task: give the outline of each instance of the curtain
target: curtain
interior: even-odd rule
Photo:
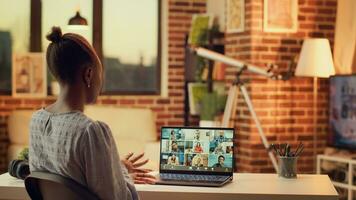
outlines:
[[[356,73],[356,0],[338,0],[336,24],[335,34],[334,53],[334,59],[335,69],[337,74],[347,74]]]

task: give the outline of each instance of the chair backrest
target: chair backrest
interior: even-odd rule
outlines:
[[[68,200],[98,200],[97,196],[91,193],[87,188],[68,178],[59,175],[46,172],[31,172],[31,174],[25,179],[25,183],[26,189],[31,199],[42,200],[61,200],[65,199]]]

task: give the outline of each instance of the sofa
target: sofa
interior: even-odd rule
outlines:
[[[141,108],[125,108],[114,106],[91,105],[86,107],[84,113],[92,119],[102,121],[108,124],[111,129],[112,133],[117,145],[119,154],[121,158],[129,152],[134,152],[136,153],[145,152],[145,157],[151,159],[145,167],[157,170],[159,165],[159,141],[156,133],[155,116],[153,112],[149,109]],[[15,110],[10,114],[8,124],[8,131],[10,144],[8,150],[8,159],[9,161],[16,158],[18,154],[23,148],[28,146],[29,140],[29,123],[34,110]]]

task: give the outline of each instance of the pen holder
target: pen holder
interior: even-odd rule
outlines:
[[[279,176],[285,178],[297,178],[297,172],[296,174],[297,164],[297,158],[299,157],[291,157],[283,156],[279,156]]]

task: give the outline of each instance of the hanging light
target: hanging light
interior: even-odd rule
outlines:
[[[81,16],[79,11],[77,11],[75,16],[69,19],[68,25],[72,26],[72,25],[76,26],[80,25],[78,26],[86,26],[88,25],[87,20],[83,17]]]

